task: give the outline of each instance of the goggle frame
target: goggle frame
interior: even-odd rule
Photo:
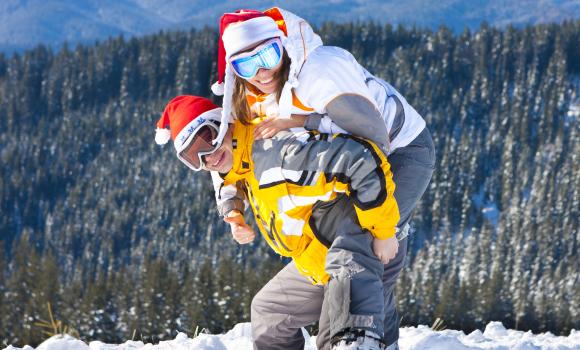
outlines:
[[[276,37],[276,38],[269,39],[250,51],[234,55],[230,58],[229,62],[235,74],[241,78],[248,80],[256,76],[259,69],[262,68],[270,70],[275,68],[280,65],[283,57],[284,49],[280,38]],[[237,69],[242,69],[241,64],[246,64],[248,63],[253,63],[253,67],[247,71],[251,71],[251,74],[245,74]],[[270,57],[270,52],[276,52],[275,62],[269,62]]]
[[[178,159],[192,170],[194,171],[198,171],[202,170],[204,165],[203,156],[208,155],[213,153],[221,146],[221,142],[215,144],[211,150],[205,151],[200,151],[196,152],[197,157],[199,161],[199,166],[197,167],[184,157],[182,155],[189,147],[194,141],[198,135],[201,130],[206,126],[210,127],[216,133],[212,133],[212,138],[215,138],[219,132],[219,126],[215,121],[208,119],[196,127],[196,129],[189,135],[184,143],[180,147],[176,152]],[[206,144],[212,145],[212,139],[210,142]]]

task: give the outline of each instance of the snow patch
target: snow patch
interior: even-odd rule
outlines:
[[[57,335],[50,338],[41,344],[36,350],[90,350],[89,346],[85,343],[71,336],[67,335]]]
[[[527,332],[506,329],[501,322],[490,322],[483,332],[477,330],[467,335],[460,331],[453,330],[435,331],[427,326],[409,327],[401,328],[399,343],[401,350],[566,350],[580,350],[580,331],[572,330],[569,336],[556,336],[551,333],[535,334]],[[202,334],[193,339],[189,338],[185,333],[178,333],[174,340],[163,341],[158,344],[145,344],[140,341],[130,341],[117,345],[94,341],[87,344],[69,336],[55,336],[42,343],[36,350],[177,350],[252,350],[251,324],[247,323],[240,323],[228,332],[220,335]],[[316,336],[310,336],[303,328],[302,332],[305,338],[305,350],[316,350]],[[8,346],[2,350],[35,350],[29,346],[22,348]]]
[[[508,335],[508,333],[506,329],[501,322],[490,322],[486,327],[484,332],[483,335],[492,338],[500,337],[498,338],[504,337]]]

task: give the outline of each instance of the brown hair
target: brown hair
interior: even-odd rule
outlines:
[[[235,117],[243,124],[248,125],[254,117],[251,112],[251,110],[246,97],[246,84],[250,84],[243,79],[235,75],[234,86],[232,98],[232,110]],[[284,86],[288,78],[290,67],[290,60],[285,50],[284,50],[282,58],[282,64],[281,69],[277,72],[278,84],[276,91],[276,99],[279,101]]]

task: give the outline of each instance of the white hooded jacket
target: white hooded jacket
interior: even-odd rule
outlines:
[[[249,100],[252,111],[258,115],[289,117],[292,114],[310,115],[305,127],[325,133],[348,133],[371,140],[380,145],[388,155],[397,148],[406,146],[425,128],[425,121],[400,93],[384,81],[374,76],[361,66],[349,52],[337,47],[323,46],[322,41],[305,20],[292,13],[279,8],[274,8],[264,12],[274,17],[287,35],[281,39],[291,62],[288,80],[284,87],[279,103],[276,100],[275,94],[264,96],[257,96],[248,90]]]
[[[247,94],[251,110],[258,116],[273,116],[288,117],[292,114],[308,115],[305,128],[325,133],[342,133],[351,134],[373,141],[388,155],[398,148],[405,146],[415,139],[425,127],[425,121],[400,93],[383,80],[375,77],[362,67],[348,51],[337,47],[323,46],[322,40],[305,20],[288,11],[278,8],[273,8],[264,12],[274,18],[286,36],[281,38],[284,47],[291,61],[288,80],[285,85],[278,104],[275,94],[263,95],[255,94],[248,89]],[[223,180],[217,173],[212,174],[220,214],[225,215],[231,210],[236,209],[243,212],[243,205],[239,199],[244,196],[236,186],[223,186]],[[226,72],[222,123],[225,136],[225,125],[234,119],[231,113],[233,86],[233,69],[228,65]]]

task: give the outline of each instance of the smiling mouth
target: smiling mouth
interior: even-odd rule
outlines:
[[[274,81],[274,77],[271,77],[270,79],[263,81],[259,81],[260,84],[264,85],[268,85]]]
[[[225,152],[221,152],[218,159],[212,164],[211,165],[212,167],[217,168],[219,167],[225,158]]]

